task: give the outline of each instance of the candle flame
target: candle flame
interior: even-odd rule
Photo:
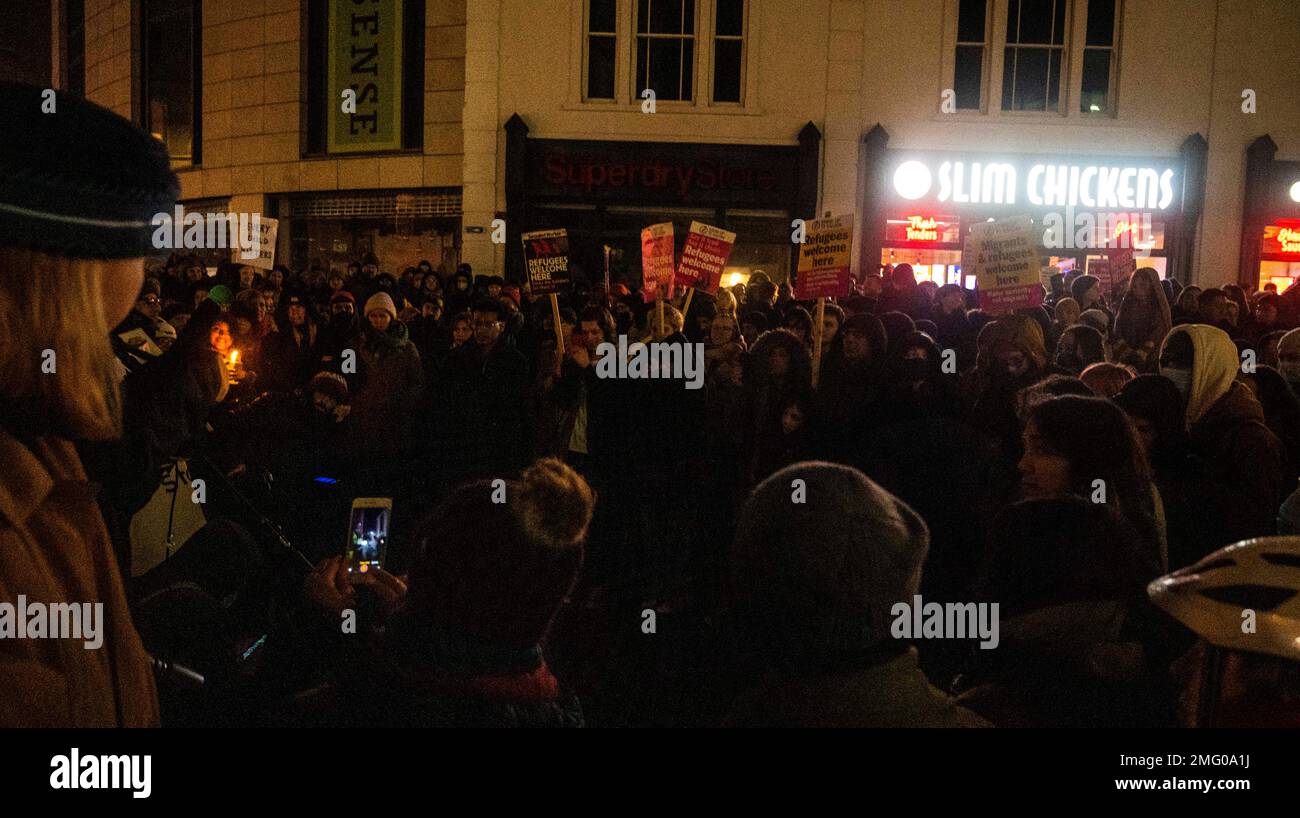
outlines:
[[[232,349],[230,355],[230,363],[233,367],[238,361],[238,357],[239,355],[238,350]]]

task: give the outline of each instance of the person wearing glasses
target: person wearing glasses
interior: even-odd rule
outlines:
[[[158,331],[163,322],[161,318],[162,307],[160,282],[154,278],[145,278],[140,291],[129,313],[114,329],[111,336],[114,354],[125,369],[120,374],[136,370],[143,364],[160,353],[161,349],[158,345]]]

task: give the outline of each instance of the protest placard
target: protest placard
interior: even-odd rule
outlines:
[[[522,234],[527,275],[533,296],[555,293],[569,282],[568,236],[564,228],[531,232]]]
[[[1003,315],[1021,308],[1041,305],[1044,296],[1039,277],[1039,255],[1031,220],[1027,217],[1014,217],[995,221],[976,223],[971,228],[963,248],[962,264],[964,275],[976,275],[981,309],[996,315]]]
[[[795,286],[795,298],[801,300],[825,297],[843,297],[850,293],[850,260],[852,244],[853,219],[851,215],[809,221],[806,225],[805,242],[801,244]]]
[[[674,279],[677,285],[697,288],[711,294],[716,294],[724,268],[729,257],[736,237],[734,233],[693,220]]]
[[[255,246],[250,246],[248,250],[236,249],[234,252],[236,263],[245,264],[263,270],[270,270],[274,265],[278,232],[278,219],[263,216],[259,216],[257,234],[253,239]],[[250,237],[239,237],[243,241]]]
[[[643,229],[641,233],[643,287],[643,298],[646,303],[662,298],[667,299],[673,296],[674,268],[674,228],[672,222],[652,225]]]

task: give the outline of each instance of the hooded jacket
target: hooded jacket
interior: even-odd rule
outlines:
[[[930,543],[926,524],[912,509],[857,470],[827,463],[803,462],[781,470],[759,485],[747,502],[737,522],[733,551],[732,612],[741,628],[740,641],[751,639],[769,671],[733,705],[730,721],[739,726],[974,726],[982,723],[930,686],[917,666],[916,654],[896,634],[898,603],[912,604]],[[788,503],[793,477],[807,488],[806,503]]]
[[[1263,409],[1247,387],[1235,380],[1239,364],[1235,345],[1224,332],[1208,325],[1195,324],[1175,326],[1164,343],[1179,333],[1187,333],[1193,345],[1192,371],[1186,409],[1190,449],[1197,462],[1197,473],[1193,488],[1193,507],[1205,510],[1202,549],[1213,550],[1247,538],[1275,533],[1275,514],[1282,498],[1283,445],[1264,423]]]
[[[755,342],[747,361],[744,382],[749,395],[750,420],[746,425],[752,477],[757,480],[767,475],[757,474],[758,464],[774,462],[775,457],[773,450],[782,447],[781,415],[787,400],[793,396],[807,394],[811,388],[811,352],[790,330],[774,329],[763,334]],[[787,371],[780,379],[768,375],[768,358],[776,348],[784,349],[788,355]]]
[[[1159,347],[1172,325],[1170,309],[1156,271],[1148,266],[1136,270],[1131,277],[1129,289],[1122,300],[1115,322],[1113,334],[1117,345],[1121,342],[1127,349],[1150,352]],[[1140,288],[1148,294],[1147,301],[1139,301],[1135,293]]]

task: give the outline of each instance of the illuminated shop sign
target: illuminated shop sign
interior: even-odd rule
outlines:
[[[956,217],[945,215],[924,215],[904,212],[896,215],[890,215],[886,221],[886,240],[891,244],[939,244],[960,242],[960,222]]]
[[[909,216],[906,228],[906,237],[908,241],[938,241],[938,220],[921,216]]]
[[[1300,255],[1300,219],[1293,220],[1287,219],[1265,226],[1261,250],[1265,254],[1293,254]]]
[[[1038,207],[1067,207],[1166,210],[1175,203],[1175,168],[1153,164],[1061,163],[1028,160],[1006,161],[970,161],[963,159],[944,159],[926,160],[911,158],[892,166],[890,179],[895,193],[907,200],[930,200],[942,203],[982,205],[1030,205]]]

